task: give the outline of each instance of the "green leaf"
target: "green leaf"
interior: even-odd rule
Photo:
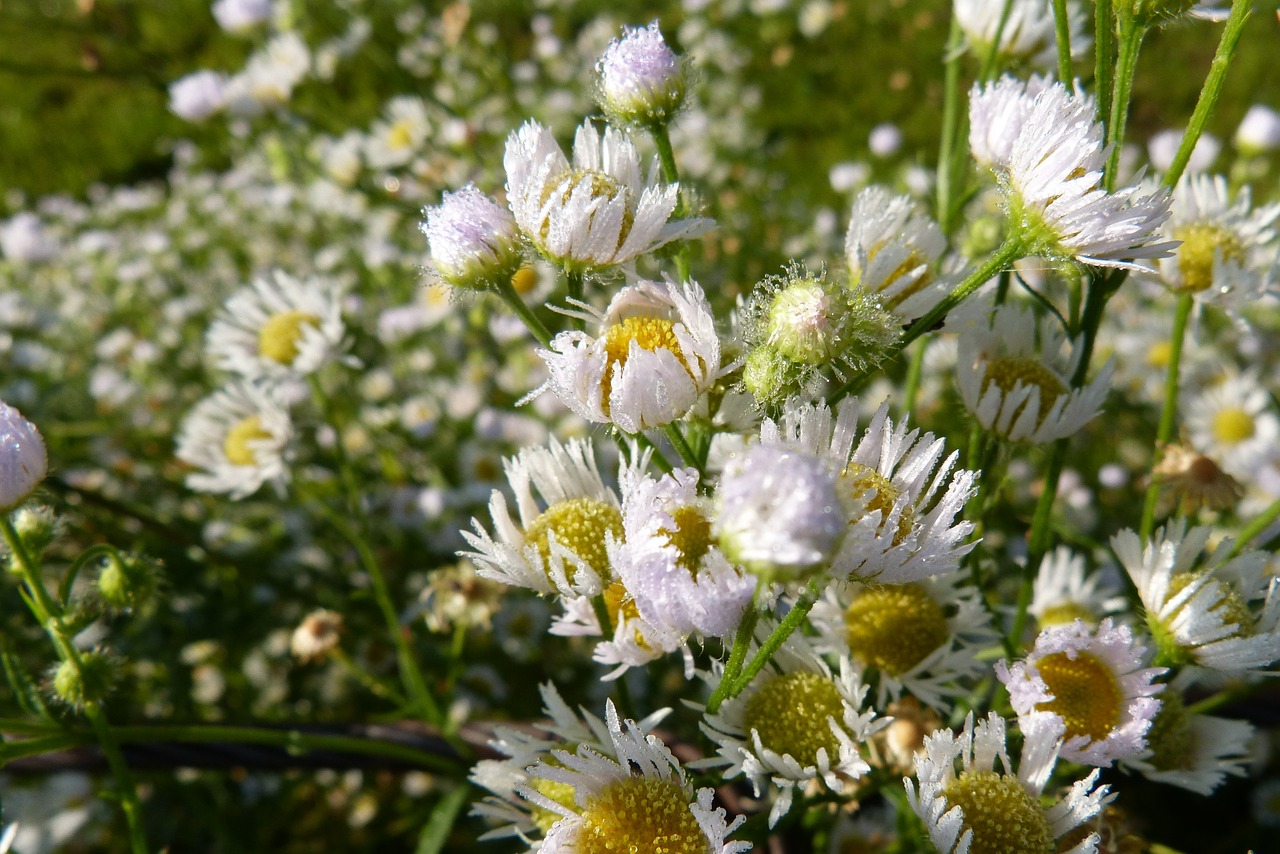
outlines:
[[[449,792],[437,803],[427,823],[419,837],[415,854],[439,854],[444,851],[449,834],[462,808],[469,801],[470,785],[460,785]]]

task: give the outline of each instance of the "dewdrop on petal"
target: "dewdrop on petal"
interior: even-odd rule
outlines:
[[[47,472],[47,451],[43,440],[37,428],[16,409],[0,400],[0,512],[7,512],[15,508],[25,500],[45,477]]]
[[[720,547],[731,560],[760,575],[782,579],[797,578],[824,566],[834,553],[848,526],[837,491],[836,472],[819,457],[777,446],[755,445],[726,466],[717,498],[718,510],[714,528]]]
[[[668,122],[682,106],[687,92],[687,76],[682,60],[664,41],[658,23],[654,21],[644,28],[624,28],[622,37],[612,41],[598,62],[599,84],[597,99],[602,109],[612,118],[622,123],[648,124]]]
[[[459,191],[445,193],[440,205],[425,208],[421,228],[428,241],[432,260],[444,281],[456,287],[468,289],[482,289],[504,281],[510,281],[519,269],[523,260],[522,243],[515,220],[511,213],[473,185],[469,184]]]

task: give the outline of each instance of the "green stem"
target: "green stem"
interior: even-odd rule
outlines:
[[[910,413],[914,411],[917,396],[922,379],[926,351],[929,338],[919,338],[911,352],[903,395],[905,413]]]
[[[1125,135],[1129,105],[1141,47],[1146,30],[1130,16],[1124,16],[1122,20],[1116,80],[1111,105],[1111,116],[1107,128],[1107,141],[1112,146],[1105,171],[1105,186],[1109,192],[1115,190],[1121,148]]]
[[[1228,554],[1228,558],[1238,555],[1246,546],[1252,540],[1267,529],[1280,518],[1280,499],[1270,505],[1259,515],[1254,518],[1241,529]]]
[[[402,707],[410,705],[401,694],[372,675],[357,664],[338,646],[329,652],[330,657],[342,667],[345,672],[360,684],[376,696]]]
[[[1212,114],[1222,90],[1229,65],[1236,50],[1251,7],[1250,0],[1234,0],[1230,13],[1195,108],[1174,160],[1165,176],[1164,182],[1169,188],[1175,186],[1185,170],[1195,146]]]
[[[679,455],[686,466],[698,468],[698,457],[679,428],[677,423],[673,422],[663,426],[663,432]]]
[[[65,606],[69,599],[76,579],[81,569],[94,559],[105,557],[114,557],[119,558],[119,550],[108,544],[95,544],[86,549],[74,559],[59,585],[58,592],[58,600]]]
[[[964,37],[957,18],[953,13],[944,69],[944,98],[942,120],[942,132],[937,165],[936,217],[944,233],[951,234],[955,225],[953,211],[954,201],[959,194],[958,180],[960,172],[956,154],[962,120],[960,105],[960,71],[961,47]]]
[[[1111,0],[1096,0],[1095,12],[1095,93],[1097,100],[1098,118],[1105,126],[1110,122],[1114,68],[1114,15]]]
[[[1172,439],[1175,431],[1181,359],[1189,317],[1194,306],[1194,297],[1190,294],[1184,294],[1178,299],[1170,341],[1170,354],[1166,377],[1163,402],[1153,452],[1153,459],[1162,452]],[[1160,489],[1159,483],[1153,478],[1146,492],[1139,531],[1140,538],[1145,541],[1153,530]]]
[[[511,281],[507,278],[491,284],[493,290],[521,319],[532,335],[545,347],[550,347],[551,336],[546,327],[519,295]]]
[[[1072,80],[1071,49],[1069,19],[1066,0],[1053,0],[1053,7],[1055,22],[1058,68],[1059,80],[1070,87]]]
[[[807,618],[808,614],[816,602],[827,579],[824,573],[811,580],[805,590],[793,605],[787,614],[760,646],[756,653],[735,679],[725,699],[730,699],[743,691],[782,645]]]
[[[658,154],[661,173],[664,181],[669,184],[679,184],[679,173],[666,122],[655,122],[646,126],[654,142]],[[678,277],[681,282],[688,281],[690,274],[690,262],[687,241],[681,241],[675,253],[674,258]],[[682,187],[678,193],[674,216],[678,219],[684,218],[689,213]]]
[[[980,80],[987,83],[994,76],[1000,56],[1000,45],[1013,5],[1013,0],[1004,0],[997,26],[982,65]]]
[[[753,597],[753,602],[743,617],[735,634],[734,641],[720,681],[707,703],[706,709],[708,713],[714,714],[728,695],[729,691],[741,670],[753,638],[760,611],[758,604]],[[758,584],[756,594],[757,599],[761,589]]]
[[[51,598],[39,574],[39,570],[7,515],[0,517],[0,531],[11,552],[13,566],[17,571],[28,594],[27,601],[33,613],[51,640],[60,659],[74,667],[82,684],[84,680],[84,663],[72,640],[64,631],[61,610]],[[91,727],[115,780],[121,807],[125,816],[132,854],[145,854],[148,850],[137,791],[113,733],[97,698],[85,698],[83,712]]]

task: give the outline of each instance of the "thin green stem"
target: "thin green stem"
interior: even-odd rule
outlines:
[[[74,668],[80,681],[84,682],[84,661],[64,629],[61,609],[50,596],[39,573],[39,567],[31,557],[7,515],[0,515],[0,531],[11,552],[13,568],[17,570],[27,593],[26,601],[53,644],[60,659]],[[148,850],[137,791],[113,733],[97,698],[85,698],[83,712],[93,731],[114,778],[129,834],[130,846],[133,854],[145,854]]]
[[[1037,503],[1028,537],[1028,550],[1014,616],[1005,647],[1019,648],[1028,616],[1028,610],[1034,589],[1034,582],[1042,560],[1048,549],[1052,532],[1052,511],[1057,493],[1057,488],[1065,460],[1068,440],[1064,439],[1055,443],[1050,450],[1045,472],[1043,489]]]
[[[768,637],[761,643],[760,647],[735,680],[725,699],[730,699],[743,691],[782,645],[807,618],[808,614],[816,602],[827,579],[825,575],[819,575],[811,580],[804,591]]]
[[[959,82],[960,76],[961,47],[964,37],[957,18],[953,12],[944,69],[944,95],[941,138],[937,166],[936,209],[935,214],[944,233],[950,234],[955,226],[953,211],[958,193],[959,173],[956,151],[960,137],[961,116],[960,101],[961,95]]]
[[[1266,530],[1280,518],[1280,499],[1270,505],[1260,514],[1248,522],[1240,531],[1228,553],[1228,557],[1234,557],[1244,550],[1248,543]]]
[[[1111,0],[1096,0],[1095,10],[1095,93],[1099,120],[1107,125],[1110,120],[1115,57],[1114,52],[1114,15]]]
[[[673,422],[663,426],[663,432],[679,455],[686,466],[698,467],[698,456],[689,444],[677,423]]]
[[[1178,299],[1170,340],[1170,354],[1166,377],[1162,407],[1153,450],[1153,458],[1160,454],[1173,438],[1176,422],[1181,360],[1188,321],[1194,306],[1194,297],[1190,294],[1184,294]],[[1153,478],[1146,492],[1139,530],[1140,539],[1146,540],[1153,530],[1160,489],[1159,483]]]
[[[1222,90],[1228,68],[1236,50],[1251,7],[1251,0],[1234,0],[1232,7],[1194,111],[1175,157],[1164,179],[1164,183],[1171,188],[1176,185],[1185,170],[1195,146],[1212,114]]]
[[[980,80],[984,82],[991,80],[994,76],[997,69],[1000,56],[1000,48],[1004,32],[1011,14],[1014,0],[1003,0],[1003,4],[998,22],[986,55],[983,59]]]
[[[925,355],[929,340],[928,338],[919,338],[911,351],[903,394],[904,408],[907,413],[913,412],[916,404],[916,399],[922,379]]]
[[[74,559],[59,585],[58,592],[58,600],[65,606],[69,600],[74,584],[81,569],[94,559],[106,557],[119,557],[119,550],[108,544],[95,544],[87,548]]]
[[[1105,171],[1105,187],[1109,192],[1115,189],[1121,149],[1124,140],[1133,85],[1142,43],[1147,29],[1128,16],[1124,16],[1122,20],[1116,78],[1111,103],[1111,116],[1107,128],[1107,141],[1112,146]]]
[[[662,179],[669,184],[679,184],[679,173],[666,122],[655,122],[646,126],[657,148]],[[681,241],[675,252],[674,259],[679,280],[683,282],[689,280],[690,272],[689,248],[687,241]],[[677,219],[685,217],[689,212],[682,187],[677,194],[677,203],[674,214]]]
[[[551,336],[547,328],[524,301],[516,290],[510,279],[503,279],[491,284],[493,290],[524,323],[526,327],[544,347],[550,347]]]
[[[1053,0],[1059,79],[1065,84],[1069,86],[1073,80],[1071,58],[1070,27],[1067,0]]]
[[[707,712],[714,714],[728,694],[742,667],[754,636],[755,627],[758,621],[760,609],[758,603],[753,599],[752,605],[744,615],[735,634],[733,644],[720,681],[707,703]],[[757,599],[760,591],[759,585],[755,594]]]

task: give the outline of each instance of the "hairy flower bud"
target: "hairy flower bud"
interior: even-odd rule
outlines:
[[[442,278],[455,287],[470,289],[482,289],[499,282],[509,281],[519,268],[523,257],[518,229],[510,212],[471,184],[456,192],[445,193],[441,204],[424,210],[425,220],[420,228],[428,239],[431,257]]]
[[[44,442],[36,426],[23,417],[18,410],[0,401],[0,512],[6,512],[15,508],[31,494],[47,473],[47,454]]]
[[[683,104],[687,89],[687,79],[681,59],[664,41],[656,21],[644,28],[624,28],[622,37],[613,41],[598,62],[599,82],[598,100],[603,110],[612,118],[622,123],[664,123],[670,120]]]
[[[80,653],[79,664],[65,659],[56,667],[52,681],[53,693],[71,708],[80,709],[89,703],[102,701],[111,691],[115,662],[104,650],[97,649]]]
[[[113,553],[104,560],[98,579],[98,590],[105,604],[110,608],[122,610],[143,607],[156,593],[158,585],[158,574],[154,563],[139,556]]]

